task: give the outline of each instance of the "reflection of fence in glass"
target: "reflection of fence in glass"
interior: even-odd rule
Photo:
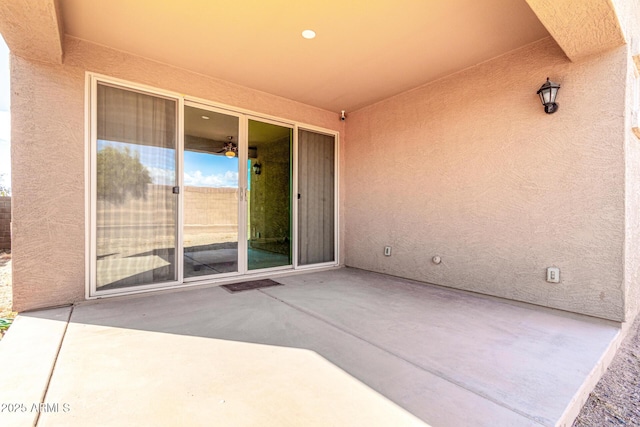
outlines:
[[[159,280],[171,280],[174,276],[173,257],[176,238],[175,220],[177,213],[176,195],[172,194],[172,186],[145,184],[138,194],[145,196],[136,197],[130,194],[122,200],[115,202],[111,199],[98,197],[96,214],[98,287],[109,285],[116,286],[130,286]]]
[[[158,223],[158,218],[172,219],[175,214],[175,203],[164,199],[163,195],[171,192],[171,187],[148,184],[145,191],[148,197],[138,199],[130,198],[121,204],[110,203],[105,200],[98,200],[98,231],[120,227],[124,230],[120,237],[112,231],[109,240],[99,240],[98,256],[103,256],[110,250],[118,249],[121,253],[135,253],[173,240],[173,224],[170,222],[163,225]],[[220,188],[184,187],[185,206],[184,217],[184,247],[237,241],[238,218],[237,197],[237,190],[232,188]],[[156,234],[149,233],[143,241],[132,241],[124,231],[135,227],[151,230]],[[161,199],[167,203],[158,203]]]
[[[175,150],[102,140],[98,144],[96,159],[97,189],[97,287],[111,286],[115,287],[142,284],[157,280],[170,280],[174,275],[172,256],[175,245],[175,223],[177,203],[171,185],[156,185],[149,167],[143,164],[142,156],[149,164],[155,160],[158,166],[155,171],[173,167]],[[159,181],[171,184],[175,181],[175,173],[167,169]]]
[[[208,245],[218,243],[237,242],[238,238],[238,190],[234,188],[190,187],[184,187],[184,248]]]

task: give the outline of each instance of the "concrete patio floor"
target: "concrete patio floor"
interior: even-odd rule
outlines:
[[[348,268],[276,278],[286,285],[232,294],[218,286],[84,303],[76,306],[21,314],[0,344],[0,403],[13,405],[0,408],[0,425],[77,426],[97,425],[212,426],[549,426],[570,424],[611,357],[620,338],[620,325],[610,322]]]

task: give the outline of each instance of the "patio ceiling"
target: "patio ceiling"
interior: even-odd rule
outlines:
[[[9,0],[0,3],[0,31],[14,54],[43,61],[61,63],[64,55],[64,35],[70,36],[332,111],[354,110],[477,64],[551,35],[572,61],[625,43],[616,10],[610,0],[560,0],[551,2],[547,0],[385,0],[381,1],[295,0],[240,0],[232,2],[208,0],[159,1],[151,0]],[[304,29],[312,29],[318,34],[314,40],[306,40],[300,35]]]
[[[333,111],[350,111],[468,67],[547,36],[547,31],[524,0],[349,1],[327,0],[298,1],[286,0],[243,0],[235,1],[187,0],[168,2],[152,0],[60,0],[65,34],[235,83]],[[312,29],[318,34],[314,40],[306,40],[300,35],[304,29]]]

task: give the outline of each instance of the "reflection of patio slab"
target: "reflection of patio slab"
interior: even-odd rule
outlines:
[[[238,272],[237,255],[237,249],[229,248],[221,248],[219,249],[213,249],[198,251],[190,251],[184,253],[184,274],[186,278],[191,277],[203,276],[215,274],[235,272]]]
[[[248,253],[248,265],[250,270],[260,269],[274,267],[287,265],[291,264],[287,255],[249,248]]]
[[[233,262],[237,260],[237,249],[218,249],[216,250],[209,250],[193,252],[185,252],[184,256],[194,262],[204,264],[211,265],[219,263],[228,262]]]
[[[238,271],[237,262],[237,249],[222,247],[218,249],[195,250],[191,249],[184,252],[185,262],[185,276],[190,277],[232,272]],[[288,256],[286,255],[250,248],[248,251],[248,264],[250,270],[254,270],[286,265],[290,264]]]
[[[96,286],[99,288],[111,284],[130,277],[152,271],[152,270],[170,265],[170,263],[156,255],[148,255],[144,256],[138,256],[126,258],[121,258],[117,257],[107,258],[97,260],[97,269],[99,281]]]

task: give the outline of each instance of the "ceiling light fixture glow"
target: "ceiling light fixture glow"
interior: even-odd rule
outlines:
[[[316,37],[316,33],[312,30],[309,29],[302,31],[302,36],[306,39],[312,39]]]
[[[237,149],[238,151],[237,145],[232,142],[233,136],[228,136],[228,141],[224,146],[222,151],[220,152],[224,152],[225,156],[229,158],[232,158],[237,156]]]

